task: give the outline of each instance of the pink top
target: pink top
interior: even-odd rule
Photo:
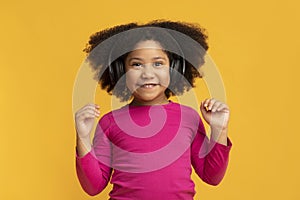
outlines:
[[[79,180],[84,190],[90,195],[95,195],[101,192],[107,185],[111,176],[111,181],[113,188],[110,194],[110,199],[119,200],[149,200],[181,199],[188,200],[192,200],[195,193],[193,181],[191,179],[191,164],[200,178],[205,182],[212,185],[218,185],[223,177],[227,167],[229,154],[232,144],[228,138],[228,147],[210,140],[206,136],[205,130],[199,114],[191,108],[170,101],[170,103],[164,105],[146,106],[125,106],[118,110],[108,113],[101,118],[98,123],[93,142],[93,148],[88,154],[81,158],[76,155],[76,167]]]

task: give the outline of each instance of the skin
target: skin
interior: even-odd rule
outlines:
[[[168,57],[166,53],[162,50],[160,45],[156,42],[149,40],[138,43],[135,50],[130,53],[125,60],[126,79],[126,83],[134,98],[131,104],[134,105],[153,105],[164,104],[168,103],[168,100],[164,93],[168,86],[170,82],[169,65],[170,65]]]
[[[170,82],[169,67],[170,63],[166,53],[162,50],[160,45],[156,41],[146,40],[148,41],[143,41],[137,44],[136,49],[129,54],[125,60],[126,79],[126,83],[134,98],[130,105],[137,105],[141,106],[150,105],[159,105],[166,104],[169,102],[164,93]],[[211,131],[211,138],[218,143],[227,146],[227,140],[229,117],[230,113],[229,108],[226,104],[213,98],[208,98],[201,102],[200,109],[203,119],[209,124]],[[90,103],[84,106],[75,113],[75,121],[77,140],[77,152],[80,157],[84,156],[91,151],[91,144],[90,135],[95,123],[95,118],[100,117],[99,105]]]

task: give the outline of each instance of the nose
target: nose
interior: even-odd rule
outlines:
[[[146,79],[150,79],[154,78],[154,70],[152,65],[150,64],[145,64],[143,68],[142,74],[142,78]]]

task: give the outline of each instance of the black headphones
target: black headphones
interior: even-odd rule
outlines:
[[[174,87],[179,81],[180,83],[185,73],[185,60],[184,58],[180,56],[180,58],[173,58],[171,63],[170,66],[170,83],[169,87],[172,91]]]
[[[109,76],[111,81],[113,85],[117,84],[118,80],[125,74],[125,68],[124,63],[120,60],[118,59],[116,60],[112,62],[111,61],[108,67],[109,71]]]
[[[178,81],[184,76],[185,70],[185,60],[183,59],[173,58],[170,65],[170,79],[171,77],[170,83]],[[125,67],[123,61],[122,61],[118,59],[109,64],[108,68],[109,70],[109,75],[110,79],[113,84],[116,84],[121,77],[125,74]]]
[[[175,59],[174,56],[172,59],[168,58],[171,60],[170,67],[170,84],[169,86],[171,90],[173,89],[174,85],[184,77],[186,65],[185,67],[185,61],[183,52],[180,46],[176,40],[170,35],[170,38],[173,40],[177,47],[181,55],[177,55]],[[109,55],[108,61],[108,65],[109,75],[111,81],[114,86],[125,73],[125,66],[124,61],[120,59],[120,57],[113,61],[112,60],[112,54],[115,48],[116,48],[116,43],[112,48]]]

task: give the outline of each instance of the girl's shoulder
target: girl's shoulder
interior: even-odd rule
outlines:
[[[189,113],[191,115],[199,115],[197,111],[191,106],[180,103],[174,102],[172,104],[174,108],[180,109],[181,111]]]
[[[183,127],[187,127],[192,128],[193,132],[197,130],[200,127],[198,126],[203,127],[203,124],[200,116],[196,109],[194,109],[194,107],[187,105],[179,103],[174,102],[169,113],[170,114],[169,117],[173,119],[179,119],[180,122]]]
[[[98,120],[98,125],[103,129],[108,129],[111,124],[111,120],[110,113],[112,112],[109,112],[105,114]]]

